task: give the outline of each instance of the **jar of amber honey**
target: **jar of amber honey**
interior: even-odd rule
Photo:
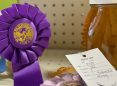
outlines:
[[[83,30],[83,44],[85,45],[86,49],[99,48],[107,58],[110,63],[117,69],[117,0],[91,0],[89,1],[91,6],[91,7],[89,12],[85,20]]]

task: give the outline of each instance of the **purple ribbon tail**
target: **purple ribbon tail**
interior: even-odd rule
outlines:
[[[43,81],[42,76],[38,61],[35,61],[35,62],[29,65],[24,65],[26,66],[22,65],[24,66],[17,65],[15,64],[17,63],[13,64],[14,78],[14,86],[41,86],[39,85],[43,83]]]

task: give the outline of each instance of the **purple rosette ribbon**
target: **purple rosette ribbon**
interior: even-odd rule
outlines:
[[[38,57],[41,56],[45,48],[47,48],[49,43],[49,39],[51,35],[50,26],[49,22],[47,21],[46,17],[39,9],[39,8],[32,6],[28,4],[22,4],[24,5],[18,4],[13,4],[12,7],[7,8],[1,11],[2,13],[2,15],[0,17],[0,55],[8,60],[12,62],[13,71],[14,79],[14,86],[40,86],[43,82],[42,76],[40,68],[38,61]]]

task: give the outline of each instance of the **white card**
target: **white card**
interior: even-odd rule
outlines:
[[[117,86],[117,71],[115,69],[109,62],[97,47],[96,49],[94,49],[84,52],[76,54],[68,55],[66,55],[66,56],[76,70],[80,75],[85,82],[86,82],[87,86]]]

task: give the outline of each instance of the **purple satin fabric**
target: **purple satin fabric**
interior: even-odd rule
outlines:
[[[27,65],[23,65],[23,69],[21,65],[19,65],[13,64],[14,76],[14,86],[38,86],[43,83],[43,81],[41,71],[39,66],[38,61],[35,61],[34,63]]]
[[[39,8],[32,6],[28,4],[13,4],[12,7],[7,8],[3,10],[2,9],[2,14],[0,17],[0,45],[2,45],[0,48],[0,55],[8,60],[12,62],[13,71],[14,79],[14,86],[40,86],[43,82],[42,76],[40,68],[38,61],[38,57],[41,56],[44,50],[44,49],[48,47],[49,41],[51,34],[50,25],[45,16],[39,9]],[[34,37],[31,42],[30,42],[25,45],[23,45],[17,42],[16,41],[13,34],[14,34],[14,30],[19,23],[28,23],[32,28],[34,32]],[[21,27],[20,30],[22,29]],[[21,36],[21,33],[20,34]]]

